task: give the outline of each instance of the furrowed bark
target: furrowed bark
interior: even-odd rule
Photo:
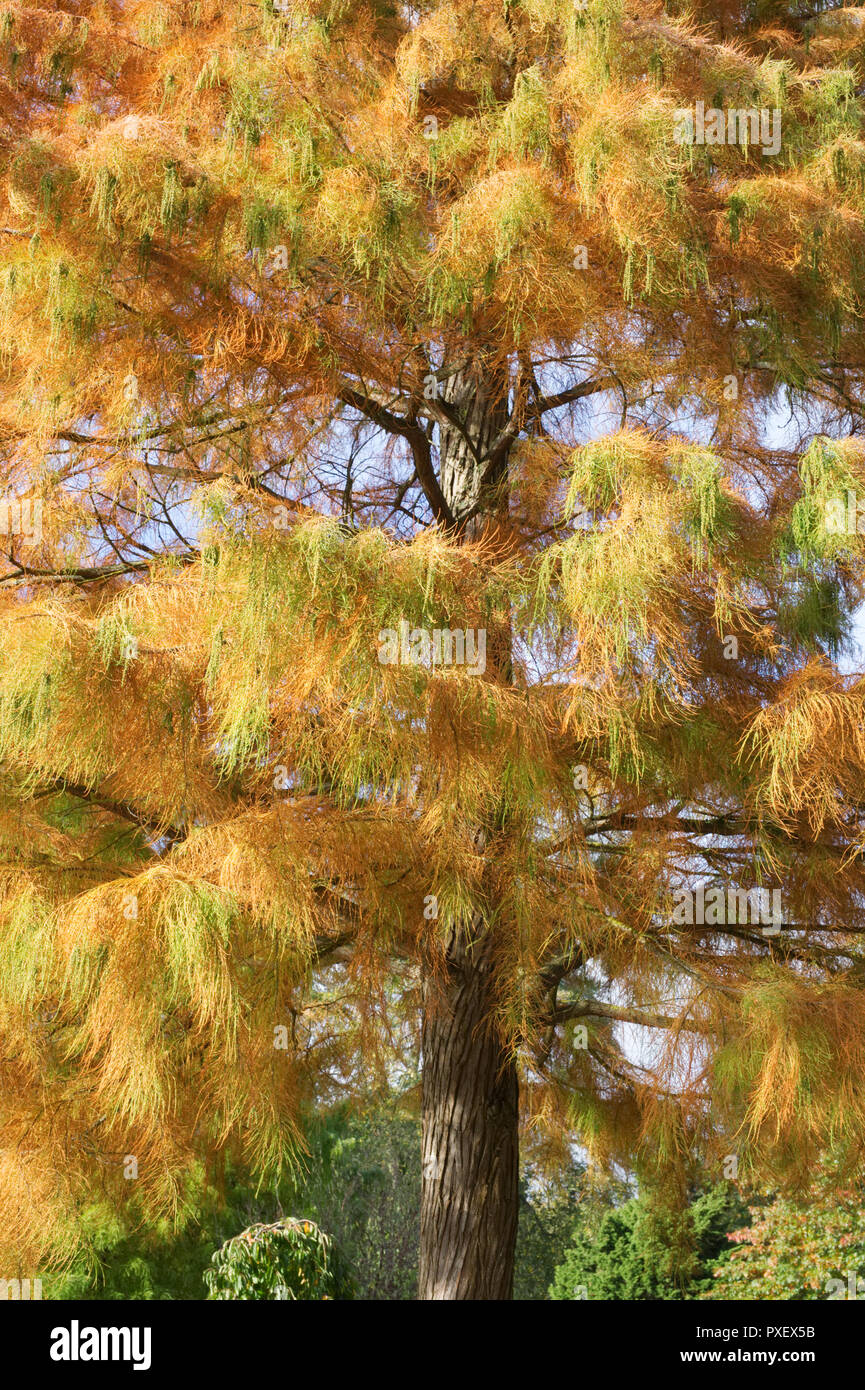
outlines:
[[[458,527],[469,516],[465,532],[467,537],[481,534],[493,516],[507,513],[507,452],[503,451],[490,469],[488,454],[494,442],[501,434],[508,420],[508,402],[507,379],[501,372],[490,374],[477,362],[472,362],[444,382],[441,393],[441,405],[452,419],[440,425],[440,470],[442,493]]]
[[[446,939],[443,960],[427,963],[424,979],[422,1041],[422,1182],[419,1298],[430,1300],[506,1300],[512,1297],[518,1206],[518,1081],[515,1063],[494,1026],[497,1001],[494,941],[480,912],[471,921],[454,923]],[[440,471],[444,496],[460,531],[466,539],[480,535],[492,519],[507,513],[507,456],[504,451],[491,468],[486,456],[508,420],[507,380],[493,378],[474,362],[446,382],[443,398],[451,419],[440,427]],[[487,678],[510,679],[510,624],[503,622],[487,635]],[[478,827],[478,844],[485,842],[484,830]]]
[[[518,1202],[518,1084],[515,1064],[503,1047],[491,1018],[494,1007],[494,967],[489,935],[471,945],[468,932],[460,927],[448,942],[444,978],[429,973],[424,983],[424,1015],[422,1035],[423,1105],[420,1298],[431,1300],[506,1300],[512,1297]]]

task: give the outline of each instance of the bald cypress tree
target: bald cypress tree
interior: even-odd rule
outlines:
[[[291,1153],[303,1099],[364,1091],[419,1056],[423,1119],[422,1298],[509,1298],[518,1196],[519,1129],[551,1154],[578,1140],[598,1163],[616,1159],[683,1184],[697,1154],[716,1172],[804,1177],[830,1145],[842,1170],[858,1163],[865,1119],[865,1005],[862,990],[863,693],[850,639],[862,584],[865,171],[862,10],[644,0],[473,0],[469,3],[85,3],[3,7],[0,19],[2,608],[0,612],[0,995],[2,1237],[24,1269],[74,1248],[81,1206],[93,1198],[170,1207],[192,1160],[236,1151],[263,1173]]]

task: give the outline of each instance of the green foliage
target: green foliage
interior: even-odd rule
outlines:
[[[549,1293],[552,1300],[676,1301],[695,1297],[710,1276],[712,1263],[720,1255],[728,1232],[745,1223],[748,1214],[735,1189],[727,1184],[718,1184],[696,1198],[683,1212],[663,1208],[643,1195],[605,1213],[597,1224],[580,1224],[574,1231],[573,1243],[556,1271]]]
[[[789,1300],[844,1299],[865,1294],[865,1282],[857,1295],[858,1281],[865,1275],[865,1198],[861,1192],[814,1194],[809,1201],[780,1198],[750,1206],[750,1225],[731,1234],[732,1247],[723,1250],[711,1284],[700,1296],[711,1300]]]
[[[420,1191],[421,1187],[420,1130],[417,1118],[389,1107],[358,1116],[341,1109],[317,1121],[309,1136],[312,1152],[308,1176],[293,1208],[301,1214],[309,1213],[334,1236],[351,1269],[357,1300],[408,1300],[416,1298],[418,1276]]]
[[[89,1299],[195,1300],[206,1298],[205,1271],[221,1278],[210,1263],[243,1227],[280,1225],[286,1211],[296,1212],[301,1223],[323,1227],[338,1248],[339,1288],[358,1298],[412,1298],[416,1292],[419,1237],[419,1133],[417,1121],[392,1111],[377,1111],[361,1117],[341,1109],[308,1119],[305,1136],[308,1150],[305,1163],[271,1190],[257,1188],[244,1170],[229,1166],[218,1189],[196,1171],[189,1185],[186,1204],[177,1222],[139,1223],[131,1212],[125,1222],[96,1205],[86,1215],[91,1259],[78,1261],[65,1275],[46,1278],[47,1299]],[[263,1287],[255,1295],[270,1299],[274,1294]]]
[[[43,1277],[45,1299],[61,1301],[190,1301],[204,1298],[203,1275],[217,1242],[197,1223],[189,1220],[179,1231],[167,1220],[143,1228],[128,1227],[115,1215],[107,1215],[104,1208],[94,1207],[84,1216],[98,1264],[78,1263],[65,1274]]]
[[[242,1172],[229,1168],[220,1194],[198,1175],[190,1189],[186,1213],[177,1227],[166,1221],[150,1224],[122,1221],[102,1207],[93,1207],[86,1217],[94,1259],[91,1263],[80,1262],[64,1275],[45,1278],[45,1297],[54,1300],[200,1300],[207,1296],[206,1274],[220,1289],[227,1277],[248,1277],[223,1255],[239,1228],[274,1230],[285,1223],[284,1211],[294,1212],[294,1226],[311,1225],[315,1231],[298,1239],[294,1259],[320,1260],[314,1232],[327,1231],[330,1244],[324,1258],[339,1270],[338,1291],[327,1296],[365,1301],[407,1301],[416,1298],[418,1281],[420,1184],[420,1127],[417,1117],[389,1104],[360,1115],[344,1107],[310,1118],[305,1132],[308,1151],[304,1171],[269,1191],[256,1189]],[[583,1190],[581,1166],[555,1184],[527,1168],[521,1187],[514,1294],[521,1301],[542,1301],[570,1241],[576,1211],[601,1210]],[[239,1256],[242,1266],[251,1265],[251,1280],[244,1298],[274,1298],[269,1274],[255,1262],[282,1269],[279,1250],[264,1257],[251,1250]]]
[[[271,1298],[295,1301],[319,1301],[351,1297],[351,1284],[338,1251],[331,1238],[310,1221],[284,1218],[273,1225],[255,1224],[231,1239],[214,1254],[211,1265],[204,1275],[211,1299],[236,1300],[261,1300]]]
[[[551,141],[550,130],[550,106],[549,95],[545,88],[542,67],[538,64],[517,74],[513,97],[503,113],[500,131],[494,133],[491,143],[491,165],[495,164],[500,151],[523,158],[538,157],[543,164],[548,162]]]
[[[513,1298],[520,1301],[543,1301],[549,1297],[549,1286],[555,1277],[557,1268],[566,1258],[572,1241],[576,1213],[583,1225],[599,1220],[616,1195],[621,1199],[627,1194],[615,1184],[596,1191],[585,1183],[585,1169],[579,1164],[562,1178],[552,1180],[537,1173],[530,1164],[524,1171],[521,1184]]]
[[[682,484],[690,491],[690,499],[685,503],[684,518],[685,532],[692,547],[698,564],[711,557],[713,546],[733,538],[735,529],[730,502],[721,487],[722,472],[719,459],[707,449],[685,447],[678,451],[678,463]]]
[[[45,1278],[45,1297],[56,1300],[198,1300],[208,1296],[251,1299],[316,1298],[403,1301],[416,1298],[419,1248],[420,1136],[417,1118],[391,1105],[358,1115],[343,1107],[309,1121],[307,1172],[269,1192],[254,1189],[240,1172],[229,1170],[220,1196],[197,1176],[182,1224],[122,1222],[100,1206],[85,1215],[99,1268],[81,1263],[64,1275]],[[581,1164],[556,1182],[527,1167],[521,1185],[514,1296],[519,1301],[580,1299],[630,1301],[847,1298],[852,1280],[865,1277],[865,1202],[859,1192],[813,1194],[809,1200],[757,1199],[746,1206],[733,1186],[722,1182],[701,1193],[678,1215],[645,1196],[632,1200],[621,1183],[597,1191],[586,1184]]]
[[[793,508],[789,530],[781,540],[797,553],[803,563],[813,560],[833,560],[849,554],[857,548],[855,535],[849,535],[844,524],[848,493],[858,491],[856,468],[857,456],[850,446],[824,437],[817,437],[801,458],[799,467],[802,495]]]
[[[804,573],[792,582],[779,605],[779,626],[800,646],[811,651],[824,650],[835,657],[850,637],[851,623],[842,601],[843,597],[838,581],[830,574],[819,576],[812,573]]]

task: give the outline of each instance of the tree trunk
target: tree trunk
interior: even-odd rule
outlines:
[[[443,381],[440,398],[458,422],[440,424],[440,478],[442,491],[456,522],[474,512],[466,531],[467,538],[481,534],[493,516],[507,514],[507,453],[497,461],[492,476],[484,478],[484,457],[507,423],[508,415],[508,376],[501,370],[491,373],[475,361]]]
[[[431,1300],[506,1300],[512,1297],[518,1202],[518,1084],[515,1064],[502,1046],[490,1016],[494,1008],[492,959],[488,935],[471,946],[464,928],[457,929],[448,944],[444,978],[429,973],[424,982],[424,1014],[422,1034],[423,1100],[420,1298]]]
[[[480,912],[470,921],[451,925],[442,961],[427,964],[423,986],[422,1064],[422,1182],[419,1298],[429,1300],[506,1300],[512,1297],[518,1206],[519,1143],[518,1134],[518,1082],[515,1064],[496,1031],[495,946]],[[508,420],[507,377],[492,377],[476,362],[446,381],[442,396],[453,412],[454,422],[440,427],[440,478],[443,492],[456,521],[472,516],[463,533],[467,539],[479,536],[492,518],[507,512],[507,456],[500,459],[491,478],[483,457]],[[510,625],[507,616],[500,615],[487,639],[487,678],[510,679]],[[478,847],[485,841],[484,830],[478,827]]]

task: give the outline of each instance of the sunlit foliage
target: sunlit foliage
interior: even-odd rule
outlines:
[[[862,488],[865,249],[864,10],[801,19],[798,6],[554,0],[454,3],[13,3],[0,10],[0,474],[3,496],[41,505],[3,538],[0,617],[0,1210],[15,1262],[71,1257],[81,1237],[78,1214],[94,1193],[171,1212],[192,1159],[235,1150],[258,1172],[273,1173],[298,1148],[301,1103],[381,1088],[416,1054],[420,961],[434,973],[453,921],[480,919],[494,942],[495,1027],[520,1066],[527,1141],[543,1163],[580,1141],[599,1165],[620,1156],[684,1180],[696,1156],[804,1181],[830,1145],[847,1169],[858,1163],[865,1126],[865,1000],[861,943],[865,683],[850,656],[854,613],[862,597],[863,535],[827,524],[834,505]],[[697,106],[778,111],[781,145],[678,143],[677,112]],[[378,661],[381,632],[486,631],[486,669]],[[780,889],[784,918],[770,934],[753,921],[677,922],[677,891]],[[455,482],[456,441],[473,462]]]

